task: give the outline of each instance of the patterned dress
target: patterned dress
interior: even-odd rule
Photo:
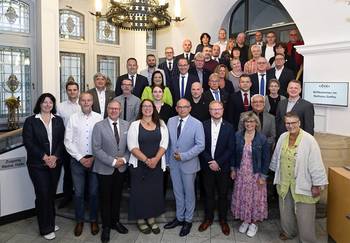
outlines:
[[[268,215],[267,198],[267,193],[266,184],[262,185],[258,185],[257,181],[259,177],[259,174],[253,174],[252,155],[252,149],[251,144],[245,144],[244,146],[241,165],[238,171],[236,171],[236,176],[234,189],[232,199],[231,211],[232,211],[234,217],[248,223],[259,221],[266,219]]]

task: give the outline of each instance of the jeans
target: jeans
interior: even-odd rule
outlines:
[[[97,222],[98,194],[98,185],[97,174],[91,171],[91,169],[84,167],[78,160],[71,158],[71,170],[74,188],[75,217],[78,223],[84,221],[84,214],[85,210],[84,201],[85,181],[87,177],[89,181],[89,202],[90,218],[89,218],[91,222]]]

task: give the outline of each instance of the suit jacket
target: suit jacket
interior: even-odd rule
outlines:
[[[127,148],[127,135],[129,124],[128,122],[121,119],[118,120],[119,130],[119,144],[117,144],[114,134],[114,132],[109,122],[109,118],[107,118],[95,124],[92,133],[92,150],[95,157],[93,168],[93,172],[103,175],[110,175],[114,173],[115,167],[111,166],[113,162],[116,157],[124,157],[126,162],[127,160],[128,162],[130,154]],[[127,169],[127,165],[125,164],[118,168],[119,172],[123,172]]]
[[[175,107],[177,102],[181,97],[180,90],[180,74],[178,75],[173,76],[173,78],[169,87],[173,98],[173,103]],[[184,98],[189,99],[190,99],[191,95],[191,87],[192,83],[197,82],[198,82],[198,79],[196,77],[189,73],[188,76]]]
[[[254,73],[254,74],[249,75],[251,79],[252,85],[251,89],[250,89],[253,94],[259,94],[260,87],[259,86],[259,80],[258,73]],[[268,83],[270,79],[274,78],[271,73],[266,72],[266,75],[264,76],[265,80],[265,88],[266,86],[265,94],[268,95],[269,93],[268,87]]]
[[[96,88],[94,88],[87,91],[88,93],[92,94],[93,98],[93,104],[92,109],[93,111],[98,113],[101,114],[101,111],[98,97]],[[107,106],[110,100],[112,100],[115,96],[114,92],[111,90],[106,89],[105,94],[105,103],[104,118],[108,117],[107,116]]]
[[[55,155],[58,159],[62,158],[64,151],[64,137],[65,129],[64,124],[62,118],[56,115],[52,119],[52,139],[51,154],[50,151],[50,144],[48,139],[48,135],[46,129],[44,125],[40,119],[35,117],[37,115],[32,115],[25,120],[23,127],[22,138],[23,136],[23,142],[27,152],[27,165],[30,166],[42,168],[48,168],[45,163],[43,159],[42,159],[44,155]]]
[[[223,103],[224,107],[224,117],[225,119],[227,115],[227,111],[226,111],[229,100],[229,93],[222,89],[218,89],[220,90],[220,101]],[[207,90],[207,91],[203,93],[204,100],[205,99],[206,99],[208,104],[210,104],[211,101],[215,100],[215,99],[211,91],[212,90]]]
[[[207,91],[209,88],[208,81],[209,83],[209,76],[211,75],[210,71],[206,70],[208,69],[203,69],[202,74],[203,72],[203,81],[202,86],[204,91]],[[200,81],[197,69],[196,68],[192,66],[189,71],[189,73],[196,77],[197,81]]]
[[[284,67],[278,80],[280,83],[280,85],[279,94],[284,96],[287,97],[287,88],[289,81],[295,79],[295,75],[294,75],[293,71],[286,67]],[[267,76],[272,78],[276,78],[275,71],[276,73],[276,68],[272,68],[267,71]]]
[[[240,116],[241,113],[245,112],[243,100],[242,96],[241,91],[239,91],[230,95],[229,102],[227,110],[228,110],[228,116],[227,114],[228,121],[232,124],[235,131],[238,129],[239,122]],[[248,100],[250,100],[252,95],[253,95],[251,91],[250,93],[250,97],[249,95]],[[250,104],[248,110],[252,110],[251,106]]]
[[[142,93],[145,87],[148,86],[148,82],[147,78],[137,73],[135,83],[132,92],[133,94],[138,97],[141,98]],[[121,86],[121,82],[125,79],[129,79],[128,74],[126,74],[119,76],[117,79],[115,91],[115,96],[118,96],[122,94]]]
[[[296,113],[299,116],[301,124],[301,128],[312,135],[314,135],[314,108],[313,104],[301,98],[300,97],[294,106],[291,111]],[[286,130],[284,122],[284,117],[286,113],[288,103],[288,99],[284,99],[279,102],[277,108],[276,115],[276,119],[277,139],[283,132],[287,131]]]
[[[185,58],[185,56],[183,52],[182,54],[178,55],[175,57],[176,63],[177,63],[179,59],[184,58]],[[190,57],[189,64],[193,61],[195,54],[191,53],[190,52]]]
[[[177,65],[175,61],[175,59],[173,59],[173,65],[171,70],[169,70],[168,66],[166,61],[158,65],[158,68],[164,70],[166,78],[167,84],[166,82],[166,86],[170,86],[171,81],[173,76],[177,75],[179,72]]]
[[[213,121],[210,119],[203,122],[203,126],[205,135],[205,148],[201,155],[201,170],[210,170],[208,162],[214,160],[218,163],[219,166],[222,171],[230,171],[230,167],[233,167],[233,154],[235,142],[235,134],[232,125],[227,122],[228,121],[223,120],[220,129],[216,145],[213,159],[211,151],[212,141],[212,135],[211,126]]]
[[[175,116],[169,119],[168,124],[169,137],[170,139],[169,146],[167,152],[167,161],[170,169],[180,167],[182,173],[187,174],[192,174],[198,172],[200,169],[200,165],[198,155],[204,150],[205,146],[205,139],[203,127],[202,123],[198,120],[189,115],[189,116],[183,128],[179,138],[177,138],[177,129],[179,118],[179,116]],[[175,160],[173,156],[175,152],[180,153],[181,161]]]

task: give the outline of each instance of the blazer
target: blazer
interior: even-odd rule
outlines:
[[[312,135],[314,135],[314,108],[313,104],[301,98],[300,97],[294,106],[291,111],[295,112],[299,117],[300,119],[301,125],[300,127],[305,131],[311,134]],[[285,127],[284,121],[284,117],[286,113],[288,103],[288,99],[285,99],[280,101],[277,107],[276,115],[276,119],[277,139],[283,132],[287,131]]]
[[[229,101],[229,93],[222,89],[219,89],[220,95],[220,101],[223,103],[224,107],[224,118],[228,117],[227,116],[227,105]],[[206,99],[208,104],[210,104],[211,101],[215,100],[211,91],[209,90],[208,90],[203,93],[204,100],[205,99]]]
[[[173,76],[178,74],[179,72],[175,59],[174,58],[172,64],[172,68],[170,71],[169,69],[166,61],[158,65],[158,68],[164,70],[164,71],[166,78],[166,86],[170,86],[171,81]]]
[[[92,94],[93,98],[93,104],[92,109],[93,111],[101,114],[101,111],[98,97],[97,93],[96,88],[94,88],[87,91],[88,93]],[[105,105],[104,118],[108,117],[107,116],[107,106],[110,100],[112,100],[115,96],[114,92],[111,90],[106,89],[105,94]]]
[[[180,74],[178,75],[173,76],[173,78],[169,87],[172,95],[173,101],[174,106],[176,106],[177,101],[181,98],[180,95]],[[197,82],[198,82],[198,79],[194,76],[192,74],[188,73],[188,76],[184,98],[189,99],[191,96],[191,89],[192,83]]]
[[[280,85],[279,94],[284,96],[287,97],[287,88],[289,81],[295,79],[295,75],[294,75],[293,71],[286,67],[284,67],[278,80],[280,83]],[[272,68],[268,70],[267,71],[267,76],[272,78],[276,78],[275,74],[276,70],[276,68]]]
[[[254,74],[249,75],[252,83],[251,89],[250,89],[253,94],[259,94],[259,80],[258,73],[254,73]],[[269,93],[268,87],[268,83],[270,79],[274,78],[274,76],[270,76],[273,74],[266,72],[265,79],[265,88],[266,86],[265,94],[268,95]]]
[[[50,151],[50,144],[48,139],[48,135],[46,129],[44,125],[40,119],[35,117],[37,115],[33,115],[26,118],[23,127],[23,133],[22,131],[23,142],[27,152],[27,165],[29,166],[43,168],[48,168],[45,163],[43,159],[42,159],[44,155],[55,155],[59,160],[63,156],[64,150],[64,137],[65,129],[64,124],[62,118],[56,115],[51,119],[52,125],[52,137],[51,154]]]
[[[241,92],[241,90],[230,95],[228,106],[227,108],[228,112],[227,117],[228,121],[232,124],[235,131],[237,131],[239,123],[240,115],[241,113],[245,112],[243,100]],[[250,100],[252,95],[251,91],[250,93],[250,97],[249,95],[248,100]],[[250,104],[248,110],[252,110],[251,104],[249,103]]]
[[[230,171],[230,168],[233,167],[233,154],[234,148],[235,134],[232,125],[223,119],[222,122],[217,140],[217,144],[216,145],[213,159],[211,151],[212,141],[212,137],[211,126],[213,121],[210,119],[203,122],[203,125],[205,137],[205,148],[201,155],[201,170],[210,170],[208,162],[214,160],[218,163],[219,166],[222,171]]]
[[[209,83],[209,77],[211,73],[207,69],[203,69],[202,74],[203,72],[203,81],[202,86],[204,91],[207,91],[209,88],[208,81]],[[193,67],[189,69],[189,73],[196,77],[196,80],[200,82],[199,76],[196,68],[194,67]]]
[[[148,79],[145,77],[137,73],[135,83],[133,88],[132,93],[133,94],[139,98],[141,98],[142,93],[144,89],[144,88],[148,86]],[[115,90],[115,96],[118,96],[122,94],[121,86],[121,82],[125,79],[129,79],[128,74],[123,74],[125,75],[122,75],[117,78]]]
[[[185,57],[184,53],[181,54],[176,56],[175,59],[176,63],[177,63],[179,59],[184,58],[185,58]],[[190,57],[189,64],[193,61],[195,54],[191,53],[190,52]]]
[[[131,95],[127,97],[126,120],[125,118],[125,120],[129,122],[135,121],[138,114],[140,106],[141,100],[137,97],[135,95],[131,94]],[[121,106],[120,109],[120,113],[119,117],[122,118],[124,118],[124,111],[125,97],[122,93],[122,95],[115,97],[114,99],[120,102]]]
[[[170,169],[179,167],[183,174],[192,174],[198,172],[200,169],[200,164],[198,156],[204,150],[205,146],[205,138],[204,133],[203,126],[201,122],[190,115],[189,116],[183,128],[179,138],[177,138],[177,129],[179,118],[179,116],[176,116],[169,119],[168,123],[169,139],[170,139],[169,146],[167,152],[167,161]],[[173,156],[175,152],[180,153],[181,161],[175,160]]]
[[[268,96],[265,96],[265,104],[264,111],[269,112],[270,112],[271,107]],[[280,96],[280,101],[286,99],[286,97],[281,95]]]
[[[114,173],[115,167],[111,166],[113,162],[116,157],[124,157],[125,161],[128,161],[130,153],[127,149],[127,135],[129,124],[128,122],[121,119],[118,120],[119,130],[119,136],[120,140],[118,145],[108,118],[107,118],[95,124],[92,133],[92,151],[95,158],[93,168],[93,172],[103,175],[110,175]],[[126,163],[124,165],[118,168],[119,172],[124,172],[127,168]]]

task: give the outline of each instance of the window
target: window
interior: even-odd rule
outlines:
[[[4,31],[24,33],[29,33],[30,29],[29,27],[30,25],[30,8],[28,4],[24,2],[15,0],[1,0],[0,3],[0,31]]]
[[[60,37],[63,38],[69,39],[84,40],[84,16],[76,11],[64,9],[60,11]]]
[[[97,23],[97,42],[103,43],[114,44],[119,44],[119,29],[116,27],[108,23],[106,19],[98,19],[96,23]]]
[[[149,49],[156,49],[156,31],[146,31],[146,48]]]
[[[98,55],[97,58],[97,66],[98,72],[100,72],[108,76],[111,82],[110,85],[109,83],[111,89],[114,89],[114,86],[118,76],[119,76],[119,72],[120,58],[118,57],[110,56],[106,56]]]
[[[20,103],[19,112],[19,116],[22,117],[28,116],[31,112],[32,107],[31,100],[31,83],[30,48],[24,48],[10,47],[0,46],[0,86],[1,90],[0,95],[0,118],[7,118],[8,113],[8,109],[5,103],[5,100],[13,95],[15,98],[19,97]]]
[[[68,78],[73,77],[75,81],[79,84],[80,88],[80,92],[85,90],[85,73],[84,66],[85,60],[85,55],[81,53],[76,53],[60,52],[60,93],[61,101],[65,101],[67,98],[65,87],[66,81],[67,83]]]

